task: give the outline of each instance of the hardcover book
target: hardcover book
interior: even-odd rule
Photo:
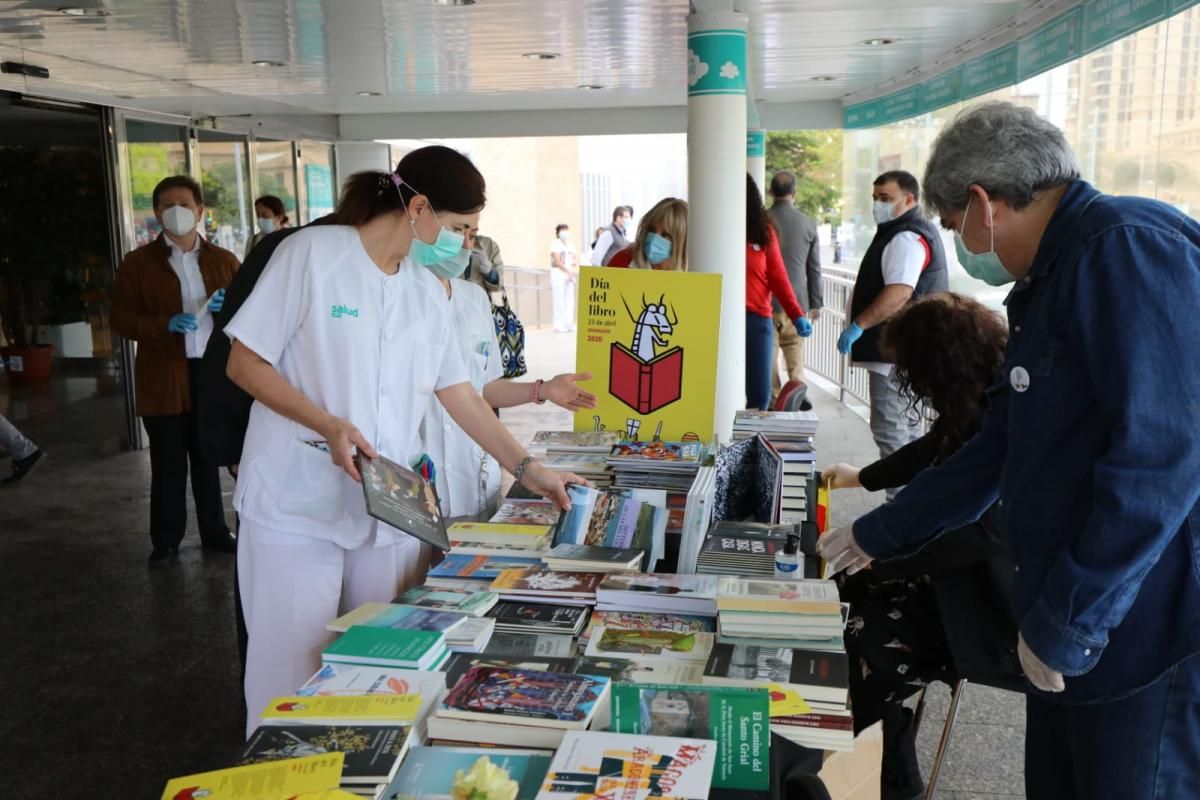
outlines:
[[[433,485],[417,473],[381,456],[371,459],[359,456],[356,460],[362,477],[362,484],[368,514],[443,551],[451,549]]]
[[[543,563],[562,562],[587,565],[590,571],[636,570],[644,555],[644,551],[630,548],[617,548],[566,543],[561,543],[542,555]]]
[[[635,660],[662,660],[679,662],[686,661],[703,662],[708,659],[714,643],[714,635],[707,633],[689,633],[653,630],[629,630],[600,627],[595,630],[588,643],[586,655],[592,657],[617,657]]]
[[[597,800],[601,798],[619,798],[623,800],[647,800],[651,798],[668,798],[672,800],[708,800],[716,758],[717,743],[709,740],[622,734],[591,731],[569,731],[563,738],[536,800]]]
[[[629,548],[645,551],[653,549],[657,511],[654,506],[628,496],[620,490],[603,490],[581,485],[571,485],[567,490],[571,505],[570,509],[561,515],[554,531],[554,545],[586,545],[596,547]]]
[[[503,570],[528,567],[540,564],[540,559],[532,558],[477,556],[450,554],[439,564],[427,572],[428,578],[456,580],[467,579],[492,582]]]
[[[336,789],[340,786],[345,755],[340,752],[324,754],[231,768],[174,778],[168,782],[161,796],[161,800],[193,800],[197,798],[208,800],[247,800],[247,786],[270,786],[279,797]]]
[[[455,590],[428,586],[418,586],[393,599],[394,604],[449,611],[475,616],[483,616],[498,602],[498,595],[487,590],[471,591]]]
[[[597,708],[606,698],[609,686],[609,679],[594,676],[478,666],[468,671],[444,699],[437,713],[444,717],[495,721],[499,717],[509,718],[514,723],[568,729],[585,729]]]
[[[497,748],[439,747],[414,747],[409,752],[396,776],[380,795],[380,800],[442,800],[451,797],[456,774],[460,772],[466,775],[480,758],[485,758],[508,775],[518,786],[514,800],[534,800],[551,762],[551,755]]]
[[[711,739],[717,743],[713,786],[719,788],[758,791],[768,790],[770,783],[769,757],[770,725],[768,690],[764,689],[661,684],[616,684],[613,689],[611,703],[612,713],[611,730],[615,733]]]
[[[349,725],[330,726],[310,725],[283,725],[258,727],[250,736],[240,758],[240,765],[264,763],[305,756],[340,752],[344,754],[341,782],[343,786],[385,784],[394,776],[409,747],[411,727],[388,725]]]

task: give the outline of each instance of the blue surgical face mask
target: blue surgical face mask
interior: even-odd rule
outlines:
[[[643,253],[648,262],[654,265],[664,262],[670,257],[672,249],[672,242],[660,235],[652,231],[647,233],[644,243],[643,249]]]
[[[892,203],[881,201],[874,201],[872,208],[873,217],[877,225],[881,225],[892,220],[896,217],[894,206]]]
[[[424,265],[437,277],[449,279],[459,277],[466,271],[472,251],[461,249],[453,257],[431,264]]]
[[[985,253],[976,254],[969,251],[959,231],[955,232],[954,237],[956,252],[959,262],[969,275],[992,286],[1002,286],[1015,281],[1016,277],[1006,270],[995,251],[994,238],[994,227],[991,227],[991,249]],[[964,230],[970,205],[969,199],[959,228]]]
[[[465,237],[463,233],[451,231],[441,225],[436,240],[431,244],[422,241],[415,227],[415,218],[410,216],[409,220],[413,233],[413,238],[409,251],[409,256],[415,263],[431,268],[440,262],[456,259],[463,248]],[[400,188],[401,183],[409,186],[414,192],[419,193],[417,189],[404,181],[393,172],[390,178],[401,198],[402,203],[407,213],[407,206]],[[436,217],[436,213],[430,203],[428,211]]]

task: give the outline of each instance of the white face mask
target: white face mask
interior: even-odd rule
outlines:
[[[181,206],[171,206],[162,213],[163,226],[168,232],[177,236],[184,236],[194,231],[197,225],[195,213],[191,209]]]
[[[874,201],[872,209],[873,217],[877,225],[881,225],[892,220],[896,217],[894,205],[891,203],[883,201]]]
[[[276,230],[276,223],[275,218],[258,218],[259,229],[265,234],[270,234]]]
[[[558,235],[558,239],[564,243],[568,241],[569,235],[567,231],[561,231]]]

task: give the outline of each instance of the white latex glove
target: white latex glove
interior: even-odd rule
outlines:
[[[858,546],[854,538],[852,526],[848,525],[836,529],[821,536],[817,544],[818,553],[827,563],[826,577],[828,578],[844,570],[848,575],[852,575],[869,565],[873,559]]]
[[[1018,647],[1017,652],[1023,671],[1032,684],[1038,689],[1049,692],[1061,692],[1065,690],[1065,684],[1063,675],[1042,662],[1032,651],[1025,642],[1023,635],[1019,634]]]

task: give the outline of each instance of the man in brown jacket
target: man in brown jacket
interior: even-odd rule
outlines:
[[[192,490],[203,548],[234,553],[236,540],[225,522],[217,464],[207,457],[201,444],[195,409],[199,366],[212,326],[212,314],[220,310],[225,289],[239,266],[235,255],[206,241],[196,230],[203,216],[202,189],[188,176],[172,176],[161,181],[152,192],[155,216],[165,230],[156,240],[127,254],[118,269],[112,305],[112,327],[117,334],[137,343],[135,370],[135,403],[150,440],[151,472],[151,567],[164,566],[173,561],[186,529],[186,489],[190,461]]]

